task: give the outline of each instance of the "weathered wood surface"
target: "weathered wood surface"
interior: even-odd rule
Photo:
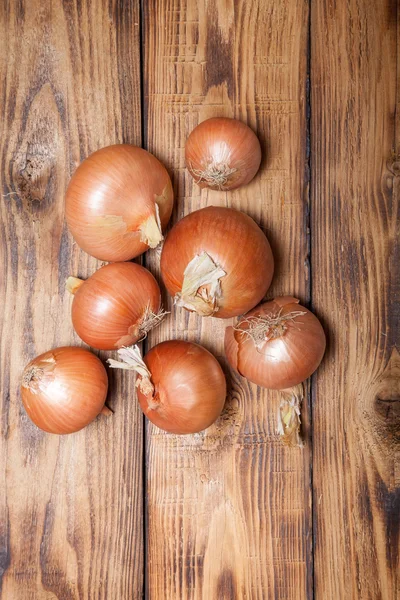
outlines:
[[[399,7],[396,0],[298,0],[208,0],[151,0],[140,2],[6,0],[0,4],[0,345],[1,426],[0,449],[0,596],[2,600],[70,599],[233,600],[354,600],[395,600],[399,582],[399,438],[400,359],[395,347],[399,339],[399,249],[398,238],[400,175],[398,68]],[[112,419],[99,418],[83,432],[61,438],[41,433],[28,420],[20,402],[18,387],[22,367],[36,354],[58,345],[80,343],[71,328],[69,299],[63,284],[70,272],[85,278],[100,264],[77,249],[63,222],[63,196],[68,179],[77,164],[91,151],[116,141],[143,142],[145,146],[165,162],[173,177],[177,200],[172,223],[194,209],[215,204],[246,210],[266,231],[277,259],[276,274],[269,295],[292,293],[316,310],[328,331],[328,353],[311,386],[312,420],[306,402],[303,413],[306,445],[302,451],[284,448],[276,435],[277,394],[263,391],[230,373],[223,355],[223,331],[227,322],[197,318],[166,303],[173,315],[149,337],[148,346],[173,336],[198,341],[216,353],[231,381],[229,399],[224,416],[204,434],[182,437],[165,435],[143,421],[134,398],[133,377],[112,372],[110,406],[116,410]],[[187,135],[200,120],[219,114],[245,120],[259,134],[265,155],[260,172],[251,185],[230,194],[200,191],[184,168],[184,146]],[[159,256],[154,250],[145,257],[146,265],[158,276]],[[143,509],[143,465],[145,469],[145,515]]]
[[[400,358],[397,350],[400,338],[400,268],[399,235],[400,150],[396,49],[397,39],[396,2],[385,0],[374,2],[355,0],[338,0],[333,3],[313,2],[311,30],[312,34],[311,74],[312,90],[312,298],[315,309],[322,317],[329,335],[329,348],[323,365],[313,381],[313,456],[315,563],[315,598],[322,599],[396,600],[399,592],[400,453]]]
[[[308,3],[270,0],[198,3],[194,0],[156,1],[144,2],[145,91],[145,137],[148,149],[163,160],[173,175],[177,199],[173,222],[189,212],[208,205],[232,206],[247,211],[266,231],[276,256],[276,274],[270,294],[294,293],[305,302],[309,301],[307,152],[306,87]],[[222,418],[204,433],[188,437],[165,435],[151,426],[147,427],[146,462],[147,484],[147,586],[150,599],[280,599],[300,600],[312,596],[312,536],[309,444],[303,451],[286,449],[276,435],[277,395],[257,388],[231,373],[228,405]],[[189,132],[203,119],[220,115],[243,119],[256,131],[262,142],[264,158],[260,173],[250,185],[231,193],[201,191],[184,168],[184,145]],[[152,344],[173,337],[199,342],[211,349],[226,367],[223,351],[223,332],[228,322],[213,318],[201,319],[171,305],[171,299],[164,300],[173,316],[149,336]],[[149,254],[146,263],[158,275],[159,259],[156,252]]]
[[[1,393],[0,573],[1,597],[5,600],[67,599],[130,599],[142,597],[143,582],[142,495],[142,418],[134,400],[134,381],[121,373],[113,374],[109,403],[116,411],[112,418],[99,417],[90,427],[74,435],[61,437],[44,434],[29,421],[20,402],[19,381],[23,366],[37,354],[59,345],[80,344],[72,329],[70,314],[71,299],[63,287],[66,277],[71,273],[86,277],[98,267],[98,263],[76,248],[63,220],[65,187],[72,171],[88,153],[116,141],[141,142],[139,30],[139,3],[134,0],[126,2],[69,2],[32,0],[0,3],[0,154],[1,158],[0,269]]]

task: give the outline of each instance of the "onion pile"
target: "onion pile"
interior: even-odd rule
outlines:
[[[79,337],[92,347],[103,350],[118,350],[120,361],[109,359],[110,367],[135,371],[138,400],[145,415],[159,428],[175,434],[196,433],[209,427],[221,414],[226,399],[226,381],[220,365],[212,354],[197,344],[179,340],[162,342],[150,350],[143,359],[136,344],[163,319],[160,288],[151,273],[138,264],[124,262],[160,244],[173,207],[172,184],[165,167],[150,153],[127,143],[105,147],[90,155],[77,169],[70,182],[66,196],[66,218],[71,232],[81,248],[98,259],[113,262],[100,269],[85,281],[72,276],[67,279],[67,289],[73,294],[72,323]],[[318,367],[325,351],[325,335],[319,320],[293,297],[280,298],[261,304],[273,278],[274,262],[270,244],[261,229],[248,215],[230,208],[210,206],[187,215],[173,227],[164,244],[161,256],[161,276],[176,304],[201,316],[233,317],[245,314],[236,325],[225,329],[225,352],[230,365],[241,375],[260,386],[281,391],[282,398],[279,415],[279,430],[287,444],[300,445],[300,406],[303,395],[302,384]],[[100,360],[86,349],[62,347],[38,356],[24,369],[21,388],[22,399],[28,415],[37,426],[48,432],[63,434],[81,430],[100,413],[111,414],[105,405],[108,383],[106,371]],[[221,190],[232,190],[251,181],[260,166],[261,150],[258,138],[248,126],[234,119],[212,118],[198,125],[189,136],[185,150],[187,168],[200,186]]]
[[[303,393],[301,384],[317,369],[325,352],[326,340],[323,328],[316,316],[306,308],[300,305],[297,299],[290,297],[282,297],[258,306],[241,318],[236,326],[227,327],[225,334],[225,353],[230,364],[238,373],[257,385],[271,389],[285,390],[280,407],[280,431],[291,446],[299,443],[298,435],[300,426],[300,405]]]
[[[22,376],[21,393],[24,406],[28,415],[35,424],[44,431],[57,434],[66,434],[78,431],[90,423],[101,412],[107,415],[112,412],[104,405],[108,387],[108,380],[105,368],[99,359],[93,354],[85,349],[74,347],[62,347],[47,352],[37,357],[26,366]]]
[[[72,307],[72,320],[75,330],[81,339],[94,348],[105,350],[111,350],[131,345],[145,338],[148,332],[161,322],[166,313],[161,309],[161,296],[159,287],[153,275],[143,267],[134,263],[114,263],[101,268],[85,281],[72,277],[67,279],[67,288],[74,296]]]
[[[210,118],[197,126],[191,133],[186,143],[185,150],[186,165],[189,171],[199,186],[219,190],[232,190],[250,182],[258,171],[261,160],[261,150],[259,140],[253,131],[244,123],[234,119],[224,118]]]
[[[199,432],[210,426],[219,416],[224,406],[226,395],[226,380],[218,361],[205,348],[190,342],[177,340],[163,342],[152,348],[143,360],[138,347],[120,349],[118,353],[123,362],[107,359],[112,368],[131,369],[137,373],[136,387],[141,408],[150,421],[160,428],[168,432],[178,434],[187,434]]]
[[[240,315],[252,308],[263,298],[272,280],[274,263],[270,245],[265,235],[254,221],[247,215],[234,209],[210,206],[190,214],[177,223],[168,234],[163,247],[161,259],[161,272],[164,283],[177,304],[202,316],[215,316],[221,318],[226,318]]]
[[[95,152],[82,162],[71,179],[66,196],[66,219],[71,232],[80,247],[92,256],[105,261],[125,261],[140,255],[150,247],[156,247],[163,238],[162,229],[166,227],[172,211],[173,203],[173,193],[171,181],[165,167],[150,153],[140,148],[126,144],[120,144],[107,147]]]

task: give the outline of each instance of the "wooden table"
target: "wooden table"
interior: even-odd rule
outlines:
[[[62,599],[151,600],[304,600],[395,600],[399,553],[399,450],[400,359],[394,345],[399,341],[399,241],[396,231],[399,211],[400,151],[398,44],[400,7],[392,0],[143,0],[4,0],[1,4],[0,100],[1,192],[0,246],[1,366],[0,595],[3,600]],[[226,411],[217,424],[201,434],[184,437],[166,435],[144,421],[134,396],[134,378],[128,373],[110,373],[112,418],[100,418],[78,434],[58,438],[39,431],[28,419],[20,402],[19,383],[22,368],[32,357],[52,347],[81,343],[71,328],[71,300],[63,285],[69,273],[87,278],[100,265],[76,246],[64,223],[64,192],[73,170],[92,151],[118,141],[142,145],[164,161],[172,175],[176,196],[173,222],[197,208],[212,204],[239,208],[251,215],[266,231],[276,256],[276,274],[269,295],[294,294],[320,316],[330,340],[324,362],[308,387],[303,413],[305,449],[284,448],[276,433],[277,394],[260,389],[229,372],[230,388]],[[246,121],[260,135],[264,156],[260,173],[249,186],[231,193],[201,191],[184,168],[184,144],[197,122],[220,114]],[[211,349],[227,369],[222,342],[226,321],[198,318],[172,306],[165,294],[171,317],[151,335],[146,346],[174,337],[197,341]],[[143,262],[158,276],[159,255],[151,251]]]

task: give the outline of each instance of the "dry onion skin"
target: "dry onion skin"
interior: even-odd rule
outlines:
[[[161,258],[161,272],[164,283],[176,304],[200,315],[227,318],[243,314],[260,302],[269,288],[273,274],[274,264],[272,252],[267,238],[255,222],[246,214],[230,208],[211,206],[191,213],[175,225],[169,233],[164,243]]]
[[[226,398],[226,382],[224,374],[218,362],[213,355],[204,348],[194,343],[178,340],[161,342],[150,350],[143,359],[137,346],[119,350],[118,354],[122,361],[108,360],[111,367],[129,369],[137,373],[136,385],[139,403],[144,413],[153,424],[169,433],[182,434],[190,434],[199,432],[210,426],[221,414]]]
[[[72,307],[72,320],[74,328],[81,339],[92,347],[103,350],[111,350],[134,344],[138,341],[144,339],[149,331],[159,324],[166,314],[161,307],[161,296],[159,286],[152,274],[146,268],[134,263],[123,262],[110,264],[101,268],[85,281],[70,276],[67,281],[67,288],[74,296]]]
[[[253,131],[244,123],[234,119],[220,117],[218,118],[211,118],[199,124],[191,133],[186,143],[185,150],[185,156],[187,168],[198,185],[203,188],[205,187],[216,190],[232,190],[250,182],[256,174],[260,166],[261,158],[261,149],[259,140]]]
[[[112,412],[104,405],[108,387],[108,380],[106,371],[101,361],[92,353],[82,348],[74,347],[62,347],[47,352],[37,357],[26,366],[22,375],[21,392],[22,400],[26,411],[31,420],[41,429],[49,433],[62,434],[69,434],[80,430],[94,420],[100,412],[108,416]]]
[[[225,352],[230,365],[241,375],[257,385],[267,388],[283,391],[278,421],[278,431],[289,445],[301,445],[299,436],[300,426],[300,407],[303,394],[303,383],[318,367],[324,355],[326,344],[325,334],[319,319],[306,308],[300,305],[298,300],[292,297],[282,297],[258,306],[241,318],[236,326],[227,327],[225,335]]]
[[[66,219],[70,230],[78,245],[89,254],[101,260],[113,262],[129,260],[158,245],[163,238],[162,231],[166,226],[171,215],[173,204],[173,191],[170,178],[164,166],[150,153],[140,148],[127,144],[119,144],[106,147],[95,152],[83,161],[72,177],[66,193]]]

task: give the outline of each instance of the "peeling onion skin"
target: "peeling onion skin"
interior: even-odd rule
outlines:
[[[82,348],[74,347],[62,347],[47,352],[37,357],[26,366],[22,375],[21,396],[26,411],[33,423],[46,432],[58,434],[68,434],[78,431],[83,428],[96,418],[99,413],[103,411],[108,387],[108,378],[105,368],[102,363],[94,354]]]
[[[187,215],[172,228],[164,243],[161,258],[161,272],[163,280],[170,294],[175,296],[181,292],[184,278],[184,271],[193,258],[205,251],[227,274],[220,279],[222,295],[218,301],[219,309],[212,315],[219,318],[227,318],[243,314],[259,303],[265,295],[270,285],[273,276],[274,262],[270,245],[265,235],[255,222],[245,213],[230,208],[210,206]]]
[[[157,282],[149,271],[137,263],[123,262],[109,264],[99,269],[80,286],[75,293],[72,308],[72,320],[74,328],[81,339],[92,347],[103,350],[111,350],[132,345],[144,336],[140,328],[140,322],[148,306],[153,314],[157,314],[161,306],[161,293]]]
[[[130,260],[148,250],[149,245],[141,240],[140,228],[149,217],[155,224],[156,214],[156,199],[162,230],[167,226],[173,207],[173,191],[170,177],[161,162],[150,153],[140,148],[127,144],[117,144],[100,149],[85,159],[73,174],[66,193],[66,218],[68,226],[75,240],[84,251],[98,259],[111,262]]]
[[[198,185],[202,188],[206,187],[218,190],[232,190],[248,183],[254,178],[260,166],[261,160],[261,149],[259,140],[253,131],[243,122],[233,119],[222,117],[216,117],[202,122],[191,132],[186,143],[185,152],[186,166]]]
[[[190,434],[199,432],[210,426],[221,414],[226,398],[226,380],[221,367],[215,357],[203,347],[194,343],[178,340],[173,340],[160,343],[149,351],[143,359],[151,374],[151,381],[154,386],[154,397],[144,395],[140,390],[140,386],[137,387],[138,400],[145,415],[153,424],[167,432],[178,434]]]
[[[286,316],[287,320],[282,321],[284,329],[280,335],[265,342],[257,350],[255,342],[251,338],[230,326],[226,328],[225,337],[225,353],[231,367],[248,380],[262,387],[278,390],[285,390],[304,382],[318,367],[324,355],[326,344],[325,334],[318,318],[306,308],[298,304],[298,300],[291,297],[282,297],[260,305],[249,312],[242,318],[274,316]],[[305,313],[292,319],[287,316],[298,311]],[[248,326],[240,319],[237,325],[246,330]]]

